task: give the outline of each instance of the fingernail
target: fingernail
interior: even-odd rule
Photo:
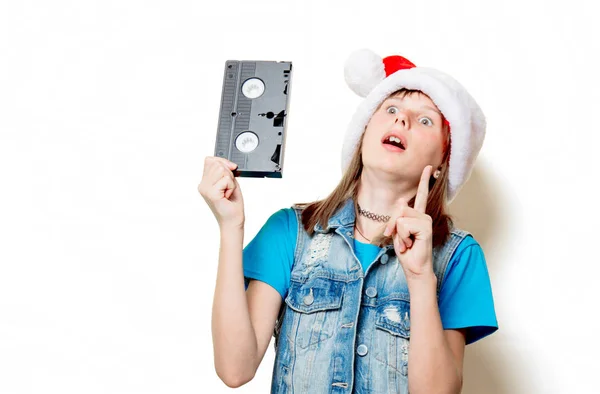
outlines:
[[[389,228],[386,228],[383,234],[383,235],[387,237],[388,235],[389,237],[390,232]]]

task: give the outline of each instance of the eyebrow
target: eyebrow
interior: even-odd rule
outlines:
[[[436,109],[432,107],[427,105],[424,105],[419,108],[424,109],[428,109],[435,112],[441,116],[442,115],[441,112]],[[386,100],[402,101],[401,100],[395,97],[391,97]]]

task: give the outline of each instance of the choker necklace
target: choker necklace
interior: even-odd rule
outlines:
[[[357,204],[359,214],[373,220],[381,222],[385,222],[389,221],[390,217],[391,216],[385,215],[381,215],[375,214],[366,210],[362,209],[358,203]]]

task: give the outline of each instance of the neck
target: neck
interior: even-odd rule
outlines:
[[[417,186],[409,179],[392,176],[388,173],[381,171],[372,171],[367,168],[363,168],[357,192],[357,201],[363,209],[379,215],[389,215],[393,221],[401,199],[403,199],[407,202],[415,196],[417,191]],[[356,215],[356,223],[365,236],[372,239],[376,235],[384,231],[386,223],[378,222],[361,215]]]

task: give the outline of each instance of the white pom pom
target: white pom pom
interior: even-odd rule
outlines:
[[[346,61],[344,70],[346,83],[355,93],[362,97],[366,97],[376,85],[385,79],[385,72],[383,59],[372,51],[368,49],[361,49],[352,53]]]

